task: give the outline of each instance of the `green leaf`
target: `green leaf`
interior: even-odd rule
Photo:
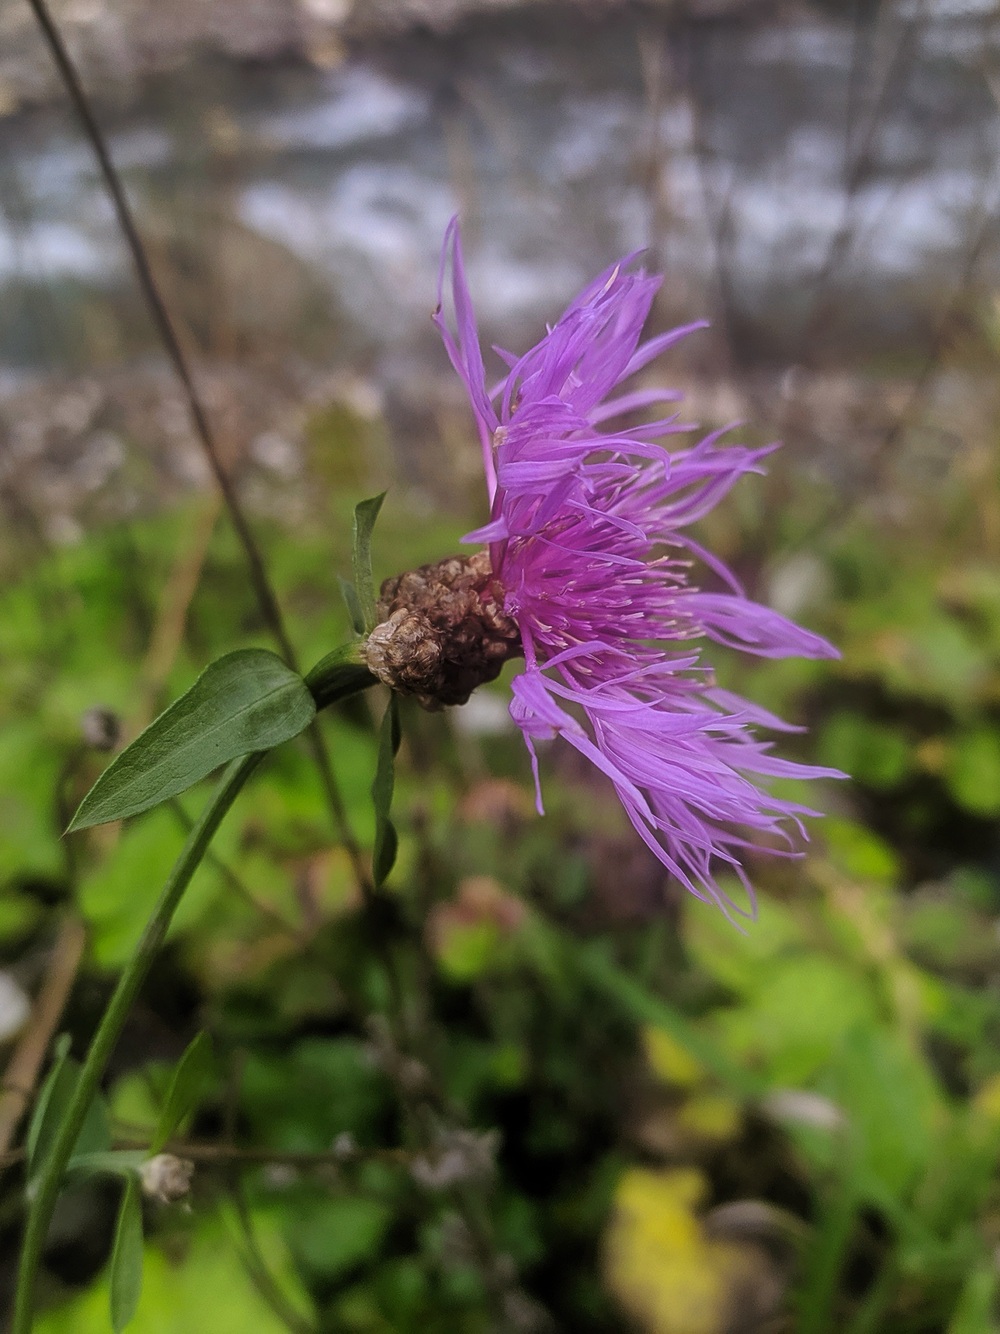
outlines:
[[[183,1120],[196,1105],[211,1074],[212,1066],[212,1052],[210,1038],[202,1031],[191,1042],[177,1064],[149,1151],[151,1155],[158,1153]]]
[[[633,1019],[661,1028],[732,1092],[743,1097],[754,1098],[760,1095],[762,1086],[758,1076],[747,1067],[732,1061],[708,1030],[692,1021],[666,1000],[645,988],[611,959],[603,941],[573,949],[572,962],[580,977],[591,987]],[[543,932],[552,939],[554,947],[564,954],[566,948],[555,932],[546,927]]]
[[[726,1048],[740,1066],[764,1071],[771,1084],[798,1087],[818,1077],[855,1029],[868,1030],[878,1021],[878,996],[867,978],[840,960],[805,950],[774,958],[755,993],[739,1006],[725,1007],[716,1014],[715,1028]]]
[[[992,818],[1000,814],[1000,739],[992,726],[980,726],[959,734],[955,740],[953,752],[946,770],[946,779],[951,794],[959,805],[973,814],[985,818]]]
[[[879,790],[891,790],[906,780],[913,768],[913,747],[903,733],[894,726],[857,713],[842,711],[833,715],[826,724],[819,739],[820,762],[840,768],[856,779]]]
[[[372,862],[373,878],[376,888],[381,888],[395,863],[398,847],[398,837],[390,816],[394,785],[394,763],[401,737],[397,697],[392,694],[380,728],[378,755],[375,776],[372,787],[376,824]]]
[[[353,534],[353,567],[356,595],[362,616],[362,628],[369,631],[374,627],[376,600],[371,557],[371,535],[386,493],[384,492],[376,496],[358,503],[354,511]]]
[[[142,1213],[139,1181],[133,1174],[127,1181],[120,1205],[111,1259],[110,1278],[110,1305],[111,1321],[114,1334],[121,1334],[131,1321],[137,1309],[142,1287],[143,1247]]]
[[[836,870],[858,880],[891,884],[897,881],[901,872],[900,859],[890,844],[881,839],[877,833],[859,822],[832,815],[823,822],[822,837],[827,846],[830,861]]]
[[[991,1261],[979,1264],[965,1279],[959,1299],[947,1328],[947,1334],[990,1334],[996,1327],[994,1315],[998,1282],[996,1267]]]
[[[70,1045],[70,1036],[64,1033],[58,1037],[54,1046],[54,1062],[39,1090],[26,1135],[26,1146],[29,1178],[33,1173],[44,1155],[71,1095],[75,1080],[68,1068]]]
[[[327,1199],[303,1192],[295,1195],[286,1207],[288,1220],[285,1229],[291,1249],[307,1278],[329,1282],[340,1279],[354,1267],[376,1257],[393,1221],[393,1207],[385,1201],[354,1197]]]
[[[55,1062],[41,1089],[27,1134],[28,1168],[28,1181],[35,1181],[41,1172],[66,1110],[75,1090],[82,1068],[79,1062],[69,1056],[69,1042],[67,1038],[57,1044]],[[105,1100],[98,1094],[91,1101],[74,1148],[74,1156],[102,1152],[110,1148],[111,1138]]]
[[[286,1299],[286,1320],[273,1313],[249,1275],[240,1255],[241,1245],[233,1240],[241,1234],[238,1220],[224,1227],[219,1210],[200,1208],[189,1219],[190,1236],[184,1238],[186,1244],[167,1247],[147,1246],[144,1256],[142,1294],[131,1328],[144,1334],[178,1334],[178,1330],[198,1334],[289,1334],[288,1314],[297,1314],[296,1328],[316,1328],[316,1315],[280,1230],[267,1210],[254,1211],[254,1236],[263,1262],[274,1279],[274,1291]],[[32,1334],[108,1334],[109,1274],[107,1270],[85,1288],[38,1312]],[[260,1268],[250,1271],[256,1279]]]
[[[156,719],[103,773],[81,804],[68,829],[77,830],[138,814],[178,795],[223,764],[239,756],[272,748],[300,733],[315,716],[315,703],[303,680],[270,651],[249,648],[228,654],[207,667],[188,692]]]
[[[792,909],[774,900],[770,900],[745,936],[735,932],[730,922],[720,913],[693,912],[685,926],[685,949],[699,968],[724,988],[743,996],[753,995],[764,984],[774,965],[781,957],[802,946],[805,938],[804,928]]]
[[[147,1150],[118,1149],[74,1154],[67,1166],[67,1172],[75,1172],[85,1176],[100,1175],[120,1176],[126,1179],[135,1175],[151,1155]]]
[[[338,576],[338,584],[349,614],[352,627],[357,634],[362,635],[366,632],[365,618],[355,585],[350,581]]]
[[[874,1204],[884,1193],[913,1215],[921,1207],[908,1196],[915,1183],[924,1179],[932,1166],[941,1128],[946,1122],[946,1103],[932,1068],[917,1048],[903,1034],[870,1024],[855,1026],[838,1045],[828,1044],[820,1089],[848,1112],[858,1151],[858,1188]],[[938,1161],[951,1177],[953,1168],[946,1153]]]

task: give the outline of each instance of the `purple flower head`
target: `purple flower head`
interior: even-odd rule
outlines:
[[[691,537],[688,529],[776,447],[720,446],[721,431],[669,453],[660,441],[698,429],[671,413],[640,427],[622,427],[623,415],[675,402],[681,395],[660,389],[620,390],[624,382],[701,323],[639,341],[661,279],[632,268],[633,255],[610,268],[584,289],[537,345],[519,358],[500,352],[510,369],[497,386],[488,388],[455,220],[446,233],[435,322],[470,398],[481,442],[491,510],[489,522],[465,541],[488,544],[494,579],[503,592],[503,610],[519,629],[526,666],[513,680],[511,711],[531,754],[541,812],[536,741],[561,735],[609,778],[638,833],[667,869],[695,896],[715,902],[729,915],[753,916],[754,896],[739,859],[752,846],[793,850],[789,827],[803,834],[801,817],[816,812],[768,794],[759,780],[775,777],[841,776],[834,771],[780,760],[757,735],[758,726],[794,731],[772,715],[717,687],[701,652],[705,640],[766,657],[837,657],[832,645],[747,597],[730,571]],[[747,890],[749,910],[731,901],[715,877],[727,867]],[[442,315],[443,291],[450,266],[455,333]],[[692,571],[704,569],[714,591],[703,588]]]

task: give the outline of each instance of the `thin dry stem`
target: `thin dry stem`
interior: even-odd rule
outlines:
[[[0,1090],[0,1166],[9,1149],[21,1120],[30,1104],[48,1049],[60,1020],[78,971],[85,945],[85,929],[76,916],[66,916],[60,925],[44,981],[32,1011],[30,1019],[7,1066]]]
[[[189,610],[197,590],[204,565],[222,506],[222,498],[214,493],[196,518],[189,533],[186,529],[182,546],[167,584],[140,673],[143,684],[142,704],[133,725],[135,734],[141,732],[159,711],[161,696],[183,642]]]
[[[197,437],[202,447],[242,547],[248,565],[251,583],[262,615],[289,666],[298,672],[298,661],[287,631],[259,548],[238,499],[233,482],[225,470],[210,422],[196,388],[193,375],[172,317],[156,279],[121,180],[77,72],[45,0],[28,0],[46,41],[72,103],[95,154],[121,230],[130,251],[138,280],[161,341],[183,389]],[[339,837],[348,852],[358,883],[366,896],[371,893],[370,879],[352,830],[321,731],[315,720],[308,731],[309,743]]]

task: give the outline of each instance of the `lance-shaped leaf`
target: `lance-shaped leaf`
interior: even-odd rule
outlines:
[[[211,1074],[212,1066],[211,1041],[206,1033],[202,1032],[196,1036],[183,1053],[175,1069],[149,1152],[153,1154],[158,1153],[183,1120],[195,1107]]]
[[[127,1179],[118,1215],[110,1266],[110,1311],[113,1334],[120,1334],[128,1326],[135,1314],[141,1293],[143,1261],[143,1239],[141,1193],[138,1178],[133,1174]]]
[[[106,770],[82,802],[68,829],[77,830],[138,814],[180,794],[227,761],[252,752],[268,750],[299,734],[315,716],[315,703],[304,681],[274,654],[264,649],[246,649],[227,654],[206,668],[187,693],[160,715]]]
[[[74,1173],[85,1177],[104,1175],[126,1179],[135,1175],[151,1157],[148,1149],[109,1149],[109,1150],[74,1153],[67,1165],[67,1174]]]
[[[77,1085],[81,1071],[80,1063],[69,1055],[69,1039],[64,1035],[56,1043],[54,1063],[40,1091],[26,1136],[29,1182],[36,1182],[43,1171],[47,1157]],[[74,1149],[74,1155],[101,1153],[110,1148],[111,1140],[106,1103],[98,1093],[90,1103]]]
[[[394,765],[401,738],[397,696],[392,694],[381,725],[375,778],[372,787],[376,823],[372,863],[373,880],[376,888],[380,888],[390,873],[396,860],[398,837],[390,816],[394,785]]]
[[[338,576],[338,581],[341,593],[349,614],[352,628],[357,635],[362,635],[366,632],[365,618],[355,585],[350,581]]]
[[[365,630],[369,631],[374,627],[376,599],[371,556],[371,542],[372,532],[386,493],[385,492],[359,503],[355,506],[353,528],[353,567],[355,591]]]
[[[26,1135],[26,1146],[29,1176],[35,1171],[43,1158],[70,1098],[76,1081],[76,1069],[70,1065],[70,1036],[64,1033],[59,1036],[55,1042],[53,1063],[41,1087],[32,1112]]]

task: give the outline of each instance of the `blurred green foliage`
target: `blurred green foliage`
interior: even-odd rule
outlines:
[[[977,517],[1000,485],[891,526],[853,516],[809,542],[823,592],[796,612],[843,648],[840,664],[724,664],[726,682],[810,728],[785,745],[854,779],[805,799],[829,811],[803,861],[752,860],[760,918],[741,935],[708,905],[678,900],[598,781],[554,749],[543,758],[547,817],[535,817],[528,765],[516,734],[405,708],[393,813],[400,847],[376,941],[303,742],[279,749],[234,809],[192,887],[111,1069],[106,1091],[111,1140],[123,1148],[152,1141],[179,1057],[196,1032],[210,1033],[214,1057],[199,1068],[198,1101],[169,1146],[196,1163],[193,1191],[183,1202],[145,1201],[144,1285],[132,1330],[333,1330],[473,1334],[497,1327],[498,1284],[511,1329],[540,1305],[563,1330],[722,1334],[726,1329],[981,1334],[997,1329],[995,1249],[1000,1241],[1000,862],[1000,577]],[[234,543],[221,520],[209,545],[176,651],[157,677],[147,654],[202,503],[104,530],[29,562],[0,596],[0,960],[34,988],[60,915],[78,911],[88,927],[88,955],[65,1021],[78,1055],[204,794],[64,841],[68,814],[107,761],[81,730],[81,716],[98,706],[119,716],[127,736],[225,650],[268,644]],[[335,578],[349,569],[349,511],[368,479],[327,459],[338,480],[321,520],[288,530],[261,522],[265,555],[305,662],[319,658],[349,633]],[[48,1251],[45,1334],[108,1330],[108,1278],[116,1195],[91,1180],[68,1191]],[[322,718],[354,831],[369,855],[377,832],[371,797],[384,701],[374,695]],[[376,578],[455,550],[459,525],[389,496],[375,539]],[[764,485],[743,511],[730,511],[721,546],[756,551],[758,582],[801,554],[798,517],[766,527]],[[12,1255],[22,1180],[9,1173],[0,1230]],[[317,442],[347,429],[334,408],[310,425]]]

